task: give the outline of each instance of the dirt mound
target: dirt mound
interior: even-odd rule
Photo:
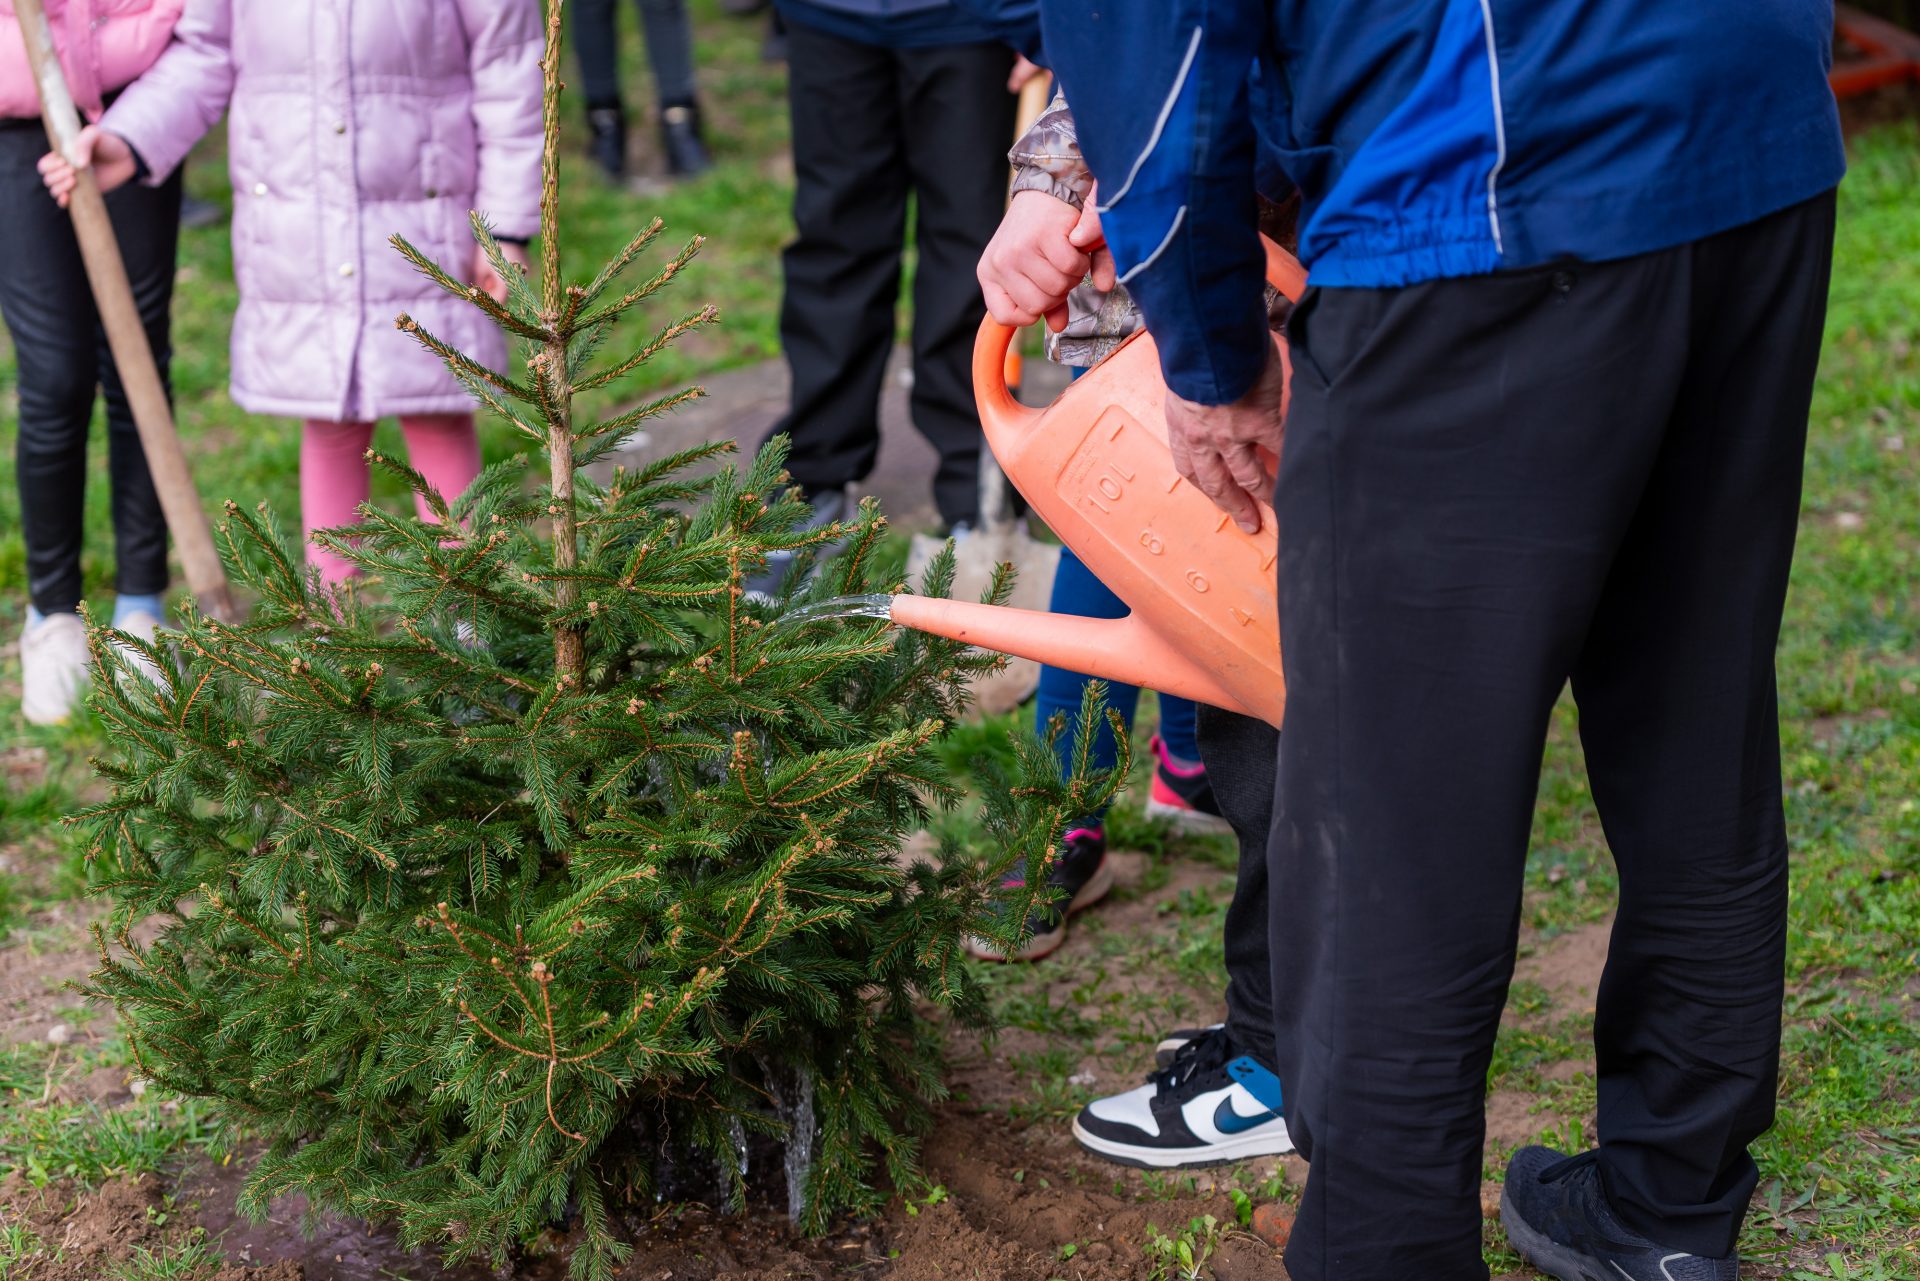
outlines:
[[[63,1181],[38,1188],[17,1173],[0,1180],[0,1201],[7,1226],[23,1228],[38,1241],[44,1259],[32,1274],[41,1281],[90,1281],[107,1274],[111,1266],[131,1257],[135,1246],[153,1247],[161,1241],[161,1229],[156,1220],[164,1203],[159,1181],[149,1176],[112,1181],[90,1192]]]
[[[889,1216],[896,1229],[887,1242],[898,1254],[887,1281],[951,1281],[958,1277],[988,1281],[1020,1281],[1057,1276],[1065,1281],[1141,1281],[1153,1271],[1146,1252],[1151,1228],[1173,1237],[1194,1218],[1211,1215],[1222,1225],[1234,1225],[1235,1211],[1223,1188],[1215,1188],[1205,1171],[1194,1172],[1191,1192],[1183,1175],[1166,1180],[1181,1193],[1162,1199],[1140,1201],[1113,1167],[1081,1153],[1061,1126],[1047,1124],[1016,1131],[996,1116],[949,1109],[937,1122],[925,1154],[929,1175],[946,1192],[943,1200],[913,1216]],[[1223,1281],[1283,1281],[1286,1273],[1274,1251],[1249,1233],[1226,1229],[1212,1260],[1213,1274]]]
[[[149,1175],[114,1179],[90,1190],[64,1180],[38,1188],[16,1172],[0,1180],[0,1228],[20,1230],[35,1250],[18,1260],[35,1281],[94,1281],[113,1275],[143,1252],[161,1252],[190,1238],[198,1230],[170,1213],[161,1181]],[[265,1268],[231,1266],[220,1268],[211,1281],[305,1281],[298,1265],[288,1263]]]

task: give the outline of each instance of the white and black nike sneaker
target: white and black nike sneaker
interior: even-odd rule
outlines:
[[[1501,1202],[1501,1221],[1510,1242],[1535,1268],[1560,1281],[1738,1281],[1739,1267],[1737,1255],[1704,1256],[1659,1245],[1626,1226],[1614,1212],[1602,1189],[1596,1150],[1569,1157],[1546,1147],[1520,1149],[1509,1162]]]
[[[1281,1111],[1282,1085],[1273,1071],[1251,1055],[1238,1053],[1223,1028],[1214,1028],[1179,1048],[1170,1066],[1153,1074],[1145,1085],[1131,1091],[1092,1102],[1082,1109],[1072,1126],[1076,1139],[1092,1152],[1118,1163],[1143,1168],[1169,1168],[1216,1165],[1290,1152],[1293,1148]]]

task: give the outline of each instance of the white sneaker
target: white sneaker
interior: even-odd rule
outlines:
[[[37,725],[57,725],[69,719],[80,703],[89,680],[89,655],[85,625],[77,613],[65,612],[45,616],[38,623],[30,623],[22,635],[20,647],[22,666],[22,712],[28,722]]]
[[[144,652],[131,646],[116,644],[116,648],[130,669],[155,686],[164,690],[168,687],[166,675]],[[133,610],[114,629],[151,644],[156,640],[161,620],[149,611]]]
[[[1090,1102],[1073,1122],[1073,1134],[1083,1147],[1116,1163],[1145,1168],[1175,1168],[1224,1164],[1289,1152],[1294,1148],[1281,1112],[1282,1085],[1272,1070],[1250,1055],[1237,1053],[1223,1028],[1211,1029],[1179,1048],[1171,1064],[1136,1089]]]

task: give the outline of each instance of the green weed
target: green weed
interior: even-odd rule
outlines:
[[[59,1261],[60,1251],[50,1251],[42,1238],[26,1225],[16,1222],[0,1224],[0,1281],[27,1281],[42,1263]]]
[[[201,1099],[165,1100],[151,1089],[144,1097],[120,1108],[104,1109],[92,1104],[0,1108],[0,1175],[16,1169],[38,1187],[63,1178],[91,1184],[116,1175],[158,1171],[182,1151],[195,1150],[216,1154],[225,1148],[210,1120],[211,1106]]]
[[[1205,1267],[1224,1235],[1224,1229],[1214,1215],[1194,1217],[1186,1226],[1169,1236],[1151,1223],[1147,1225],[1144,1252],[1152,1281],[1196,1281],[1204,1275]]]
[[[223,1260],[222,1253],[207,1240],[204,1229],[194,1227],[184,1240],[153,1248],[134,1246],[131,1258],[117,1266],[112,1274],[116,1281],[199,1281],[219,1268]]]

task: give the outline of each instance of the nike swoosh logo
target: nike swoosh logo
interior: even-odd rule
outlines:
[[[1280,1113],[1271,1110],[1249,1117],[1238,1114],[1233,1107],[1230,1096],[1220,1100],[1212,1119],[1214,1127],[1223,1134],[1240,1134],[1276,1119]]]

